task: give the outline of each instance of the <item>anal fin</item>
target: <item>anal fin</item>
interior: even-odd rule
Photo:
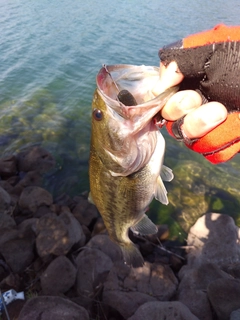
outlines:
[[[136,234],[147,235],[152,234],[156,234],[158,230],[155,224],[144,214],[143,218],[135,225],[131,227],[131,230]]]

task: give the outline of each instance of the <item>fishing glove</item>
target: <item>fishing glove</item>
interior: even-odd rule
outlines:
[[[159,56],[162,62],[166,65],[172,61],[176,61],[179,69],[185,77],[180,86],[180,90],[192,89],[197,91],[202,97],[203,104],[212,101],[217,101],[225,105],[228,111],[228,116],[226,120],[210,132],[201,138],[192,140],[186,138],[180,129],[184,121],[184,117],[176,121],[168,121],[166,125],[168,132],[178,140],[184,141],[187,147],[201,154],[211,162],[215,164],[230,160],[236,153],[240,152],[240,26],[232,27],[228,27],[224,25],[217,25],[214,29],[189,36],[175,43],[165,47],[159,51]]]

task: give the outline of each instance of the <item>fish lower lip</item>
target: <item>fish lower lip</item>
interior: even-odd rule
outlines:
[[[160,129],[166,124],[167,120],[166,120],[162,117],[160,113],[156,113],[158,114],[153,118],[154,125],[158,128]]]

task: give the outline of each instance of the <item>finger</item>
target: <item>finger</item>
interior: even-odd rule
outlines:
[[[180,118],[188,113],[193,110],[199,107],[202,103],[202,99],[200,95],[195,91],[191,90],[183,90],[185,91],[180,91],[175,94],[168,100],[166,104],[163,108],[161,112],[163,118],[167,120],[174,121]]]
[[[221,123],[227,118],[227,110],[224,105],[218,102],[210,102],[203,105],[187,114],[185,118],[184,117],[184,122],[181,128],[185,135],[190,139],[199,138],[203,136],[209,132]]]
[[[174,86],[178,84],[182,81],[184,77],[180,71],[179,70],[176,62],[174,61],[173,61],[166,66],[161,62],[160,63],[159,80],[155,85],[152,91],[152,93],[156,96],[170,87]]]

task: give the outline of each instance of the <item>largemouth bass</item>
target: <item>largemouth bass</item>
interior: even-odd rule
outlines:
[[[94,94],[92,106],[92,122],[89,176],[90,174],[90,199],[97,207],[103,219],[111,239],[121,247],[125,262],[134,267],[142,266],[144,262],[142,255],[130,239],[128,233],[130,228],[134,233],[144,235],[157,233],[157,228],[145,213],[154,197],[164,204],[168,204],[167,192],[161,179],[168,181],[172,180],[173,176],[171,169],[163,166],[163,161],[165,149],[165,140],[154,124],[153,118],[160,110],[171,96],[176,92],[178,88],[171,88],[156,97],[152,94],[151,90],[159,79],[159,69],[155,67],[123,65],[105,66],[99,71],[96,79],[97,88]]]

